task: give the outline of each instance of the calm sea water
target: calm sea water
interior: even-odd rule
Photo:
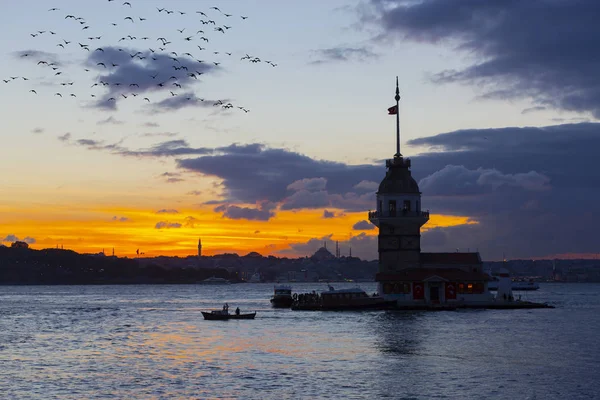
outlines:
[[[558,308],[547,310],[473,310],[438,312],[303,312],[270,308],[271,284],[241,284],[225,286],[182,285],[112,286],[42,286],[0,287],[0,397],[8,399],[89,399],[156,399],[177,398],[286,399],[307,398],[356,399],[360,398],[425,399],[437,398],[576,399],[600,398],[600,284],[543,284],[540,291],[522,294],[526,299],[548,301]],[[232,308],[258,312],[255,321],[204,321],[199,311],[221,307],[226,300]],[[325,290],[325,284],[296,284],[294,291]],[[375,291],[375,284],[361,284],[369,292]]]

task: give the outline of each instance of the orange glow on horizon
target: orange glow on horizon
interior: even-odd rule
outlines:
[[[224,218],[210,208],[180,208],[177,213],[158,213],[153,210],[96,206],[77,207],[57,206],[47,206],[43,208],[19,208],[0,205],[0,238],[12,233],[19,238],[32,237],[37,241],[30,246],[35,249],[62,247],[81,253],[97,253],[103,251],[109,256],[115,248],[115,255],[122,257],[135,257],[137,248],[144,257],[167,256],[185,256],[197,254],[197,242],[200,237],[203,245],[202,255],[211,255],[233,252],[243,255],[253,251],[263,255],[276,254],[282,250],[289,250],[292,243],[304,243],[313,238],[320,238],[331,235],[331,240],[347,241],[351,237],[364,233],[370,236],[377,235],[378,230],[355,231],[351,228],[356,222],[367,219],[367,212],[343,212],[339,210],[327,209],[336,212],[336,217],[323,219],[323,210],[280,211],[269,221],[232,220]],[[430,220],[423,230],[434,228],[478,223],[465,216],[449,216],[432,214]],[[171,227],[159,229],[155,226],[161,221]],[[306,254],[290,254],[289,257],[306,256]]]

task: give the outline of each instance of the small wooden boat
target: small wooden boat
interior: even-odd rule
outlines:
[[[218,311],[204,312],[202,314],[205,320],[219,320],[242,319],[254,319],[256,315],[256,312],[252,313],[240,314],[231,314],[225,311],[219,310]]]

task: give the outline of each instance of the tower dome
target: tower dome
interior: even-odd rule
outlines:
[[[396,155],[393,160],[387,160],[386,163],[387,170],[386,175],[379,185],[378,194],[420,194],[419,188],[417,183],[411,174],[410,167],[410,159],[404,159],[400,156]]]

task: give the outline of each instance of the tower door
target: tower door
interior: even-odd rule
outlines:
[[[430,301],[433,302],[438,302],[439,304],[440,298],[439,287],[437,286],[431,286],[430,289]]]

